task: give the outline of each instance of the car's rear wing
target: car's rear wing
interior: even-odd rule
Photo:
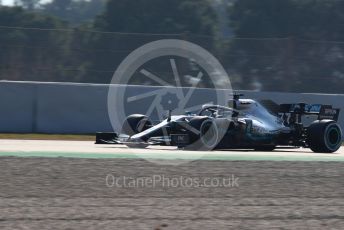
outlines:
[[[340,110],[339,108],[333,108],[332,105],[312,104],[299,103],[297,104],[281,104],[279,107],[279,113],[283,113],[284,114],[286,113],[298,115],[316,115],[318,116],[318,120],[328,119],[332,120],[337,121],[339,116]]]

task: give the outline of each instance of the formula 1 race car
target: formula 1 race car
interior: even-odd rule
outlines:
[[[228,106],[212,105],[204,105],[198,114],[191,114],[172,116],[170,111],[167,118],[154,125],[145,115],[134,114],[127,117],[122,127],[122,134],[112,133],[97,133],[96,144],[125,144],[130,147],[146,147],[150,145],[163,145],[176,146],[183,149],[200,150],[227,149],[253,149],[259,151],[272,151],[278,146],[288,146],[310,148],[313,152],[330,153],[336,152],[342,144],[342,130],[337,122],[340,110],[328,105],[299,103],[295,104],[277,104],[270,100],[257,101],[250,99],[240,99],[244,95],[235,94]],[[303,124],[302,120],[306,116],[315,116],[315,121],[308,125]]]

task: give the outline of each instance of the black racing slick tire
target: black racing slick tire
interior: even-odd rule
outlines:
[[[219,143],[220,138],[220,134],[218,125],[216,124],[215,120],[210,120],[210,119],[203,122],[200,129],[200,143],[202,148],[200,149],[205,150],[212,150],[216,148]]]
[[[152,124],[148,117],[144,115],[138,114],[134,114],[127,117],[122,126],[122,133],[130,136],[134,135],[143,131],[151,127],[152,125]]]
[[[220,142],[223,136],[222,131],[220,128],[223,121],[201,117],[196,117],[191,120],[190,121],[189,125],[193,127],[194,129],[198,131],[198,133],[193,132],[189,132],[189,136],[191,141],[190,145],[186,147],[186,149],[193,150],[208,151],[212,150],[216,148]]]
[[[341,147],[342,141],[342,132],[340,127],[339,124],[332,120],[317,120],[310,125],[307,130],[308,136],[308,144],[310,148],[313,152],[322,153],[331,153],[335,152]]]
[[[189,123],[189,126],[193,128],[193,129],[188,130],[188,134],[190,139],[190,142],[193,143],[199,140],[199,133],[201,126],[204,121],[208,119],[208,117],[195,117],[191,119]]]
[[[190,120],[188,124],[187,131],[189,138],[189,143],[188,145],[184,147],[184,149],[189,150],[195,151],[199,150],[203,150],[203,147],[200,140],[200,130],[203,123],[203,122],[208,120],[210,118],[203,116],[198,116],[200,117],[195,117]]]

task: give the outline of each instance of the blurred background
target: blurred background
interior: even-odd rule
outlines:
[[[344,13],[344,1],[338,0],[140,0],[133,1],[124,0],[0,0],[0,80],[58,82],[109,83],[118,65],[130,52],[148,42],[168,38],[184,39],[200,45],[218,58],[228,73],[234,89],[262,91],[334,93],[344,93]],[[171,74],[157,63],[155,73],[167,81]],[[130,83],[140,85],[155,85],[144,78],[137,77]],[[190,76],[185,74],[184,85],[191,85]],[[212,87],[205,78],[200,87]],[[190,70],[193,64],[190,60]]]

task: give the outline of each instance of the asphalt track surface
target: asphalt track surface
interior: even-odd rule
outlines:
[[[31,141],[0,140],[0,229],[343,229],[344,223],[344,152],[342,148],[337,154],[316,154],[304,149],[287,149],[264,153],[249,151],[218,151],[207,153],[183,151],[163,147],[144,150],[138,149],[133,150],[122,146],[96,146],[89,142]]]

